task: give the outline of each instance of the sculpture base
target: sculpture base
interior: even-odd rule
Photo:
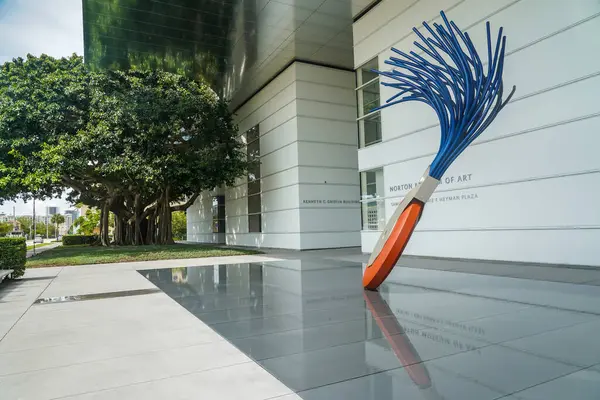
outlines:
[[[381,250],[375,258],[367,267],[363,276],[363,285],[365,289],[372,290],[376,290],[386,278],[392,270],[400,257],[414,230],[424,209],[424,205],[421,201],[413,200],[404,210],[394,225]]]

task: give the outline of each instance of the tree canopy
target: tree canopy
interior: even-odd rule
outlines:
[[[6,236],[9,233],[13,231],[13,224],[8,222],[2,222],[4,223],[0,223],[0,237]]]
[[[114,244],[172,243],[171,212],[186,210],[202,191],[233,183],[236,178],[244,174],[248,167],[242,143],[237,138],[237,131],[227,106],[209,87],[190,78],[168,72],[140,70],[116,71],[89,71],[81,57],[74,56],[58,60],[46,56],[12,60],[0,67],[0,200],[32,197],[42,198],[61,193],[70,187],[70,201],[100,209],[101,243],[109,244],[108,215],[115,215]]]

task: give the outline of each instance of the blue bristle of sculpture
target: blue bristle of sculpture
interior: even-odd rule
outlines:
[[[420,101],[432,107],[439,119],[441,130],[441,138],[438,152],[430,167],[430,175],[439,180],[451,164],[465,149],[474,140],[489,126],[516,91],[515,86],[503,102],[503,75],[506,37],[502,35],[503,28],[499,29],[495,46],[492,45],[490,23],[486,22],[487,34],[488,60],[487,72],[468,34],[463,32],[441,12],[444,25],[434,23],[432,28],[426,21],[422,24],[431,36],[426,38],[418,29],[412,28],[421,41],[414,41],[415,46],[422,51],[422,55],[412,51],[408,54],[395,48],[391,50],[400,57],[392,57],[384,62],[394,68],[389,71],[373,70],[392,81],[381,83],[385,86],[396,88],[400,91],[373,111],[408,101]]]

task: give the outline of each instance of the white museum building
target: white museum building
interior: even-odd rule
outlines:
[[[417,37],[411,28],[440,21],[441,10],[472,38],[483,59],[487,59],[486,21],[490,21],[493,33],[502,26],[507,37],[504,79],[505,87],[517,86],[516,94],[492,124],[450,167],[429,202],[405,253],[423,256],[527,262],[600,265],[600,2],[596,0],[557,1],[537,0],[412,0],[352,1],[352,9],[345,13],[335,4],[349,4],[341,0],[291,0],[265,3],[257,18],[256,62],[251,70],[244,69],[245,42],[236,42],[229,85],[237,88],[231,104],[249,157],[260,159],[260,165],[233,187],[219,188],[201,195],[187,213],[188,241],[299,250],[361,246],[369,254],[394,207],[419,179],[437,152],[440,132],[436,114],[426,105],[412,101],[374,112],[370,111],[395,94],[395,89],[382,86],[374,68],[385,70],[391,46],[410,53]]]

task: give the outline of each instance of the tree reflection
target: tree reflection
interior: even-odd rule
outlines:
[[[132,68],[159,69],[186,75],[209,84],[220,94],[223,86],[223,77],[226,67],[229,50],[228,38],[231,28],[235,5],[233,1],[199,0],[83,0],[84,36],[84,47],[85,61],[94,68],[128,69]]]

